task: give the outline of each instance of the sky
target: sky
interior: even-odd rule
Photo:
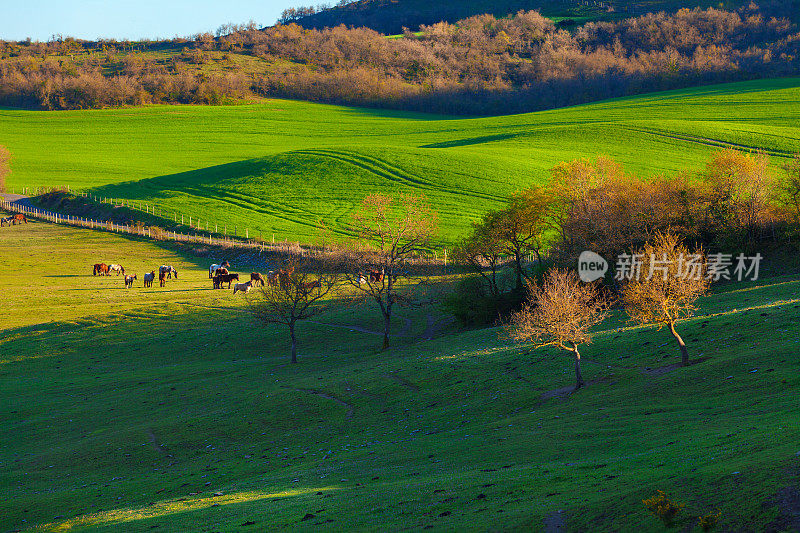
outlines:
[[[231,22],[239,24],[253,20],[260,26],[272,25],[284,9],[304,4],[302,0],[0,0],[0,40],[22,40],[30,36],[33,40],[47,41],[54,34],[92,40],[99,38],[130,39],[188,36],[200,32],[209,31],[213,33],[220,25]]]

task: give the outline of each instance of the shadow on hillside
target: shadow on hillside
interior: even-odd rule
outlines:
[[[512,139],[526,135],[526,133],[509,133],[505,134],[501,134],[469,138],[422,145],[421,148],[448,148],[464,146],[484,144],[494,142]]]

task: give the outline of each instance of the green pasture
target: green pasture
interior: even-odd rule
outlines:
[[[193,257],[173,248],[105,233],[34,223],[0,229],[0,247],[9,258],[0,277],[0,482],[2,531],[114,531],[389,530],[430,528],[447,531],[521,530],[660,531],[660,521],[648,515],[641,501],[661,489],[683,505],[676,531],[698,531],[696,515],[721,511],[720,530],[792,530],[797,512],[791,498],[800,483],[800,361],[797,357],[800,313],[800,280],[795,276],[728,285],[701,302],[700,316],[678,326],[699,364],[672,371],[663,367],[679,359],[668,332],[626,327],[617,315],[602,326],[594,344],[584,349],[584,376],[591,385],[573,395],[562,394],[573,383],[572,360],[553,351],[512,345],[497,328],[461,332],[449,322],[433,298],[417,309],[400,309],[391,350],[379,353],[378,314],[368,306],[334,309],[300,326],[299,365],[289,365],[286,332],[254,323],[241,296],[210,289],[205,268],[217,256]],[[180,273],[163,288],[124,290],[121,278],[92,278],[91,263],[118,261],[139,274],[170,262]],[[233,263],[239,273],[266,265]]]
[[[276,235],[277,239],[309,241],[321,221],[336,230],[342,230],[355,206],[370,192],[424,193],[440,214],[442,243],[453,242],[478,215],[499,205],[512,192],[548,179],[550,169],[560,161],[603,154],[616,158],[631,171],[646,176],[701,168],[712,151],[723,145],[770,153],[776,166],[800,148],[800,78],[790,78],[712,86],[652,94],[530,114],[470,119],[344,107],[280,100],[237,106],[160,106],[102,110],[44,112],[0,109],[0,142],[9,148],[15,157],[7,188],[67,185],[103,196],[149,202],[215,223]]]

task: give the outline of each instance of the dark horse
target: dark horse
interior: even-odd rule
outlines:
[[[93,275],[106,275],[106,276],[110,275],[109,270],[109,266],[104,263],[100,263],[98,264],[94,264],[93,267]]]
[[[239,275],[235,273],[233,274],[228,274],[218,275],[213,278],[214,289],[220,289],[222,283],[228,283],[228,289],[230,289],[232,281],[239,281]]]
[[[257,272],[252,272],[250,276],[250,280],[252,283],[252,285],[254,285],[259,282],[260,282],[262,287],[266,286],[265,285],[265,280],[262,274],[261,274]]]

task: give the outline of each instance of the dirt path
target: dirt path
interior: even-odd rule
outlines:
[[[316,395],[321,397],[327,399],[331,400],[344,407],[348,409],[345,416],[347,418],[352,418],[354,411],[354,407],[350,404],[334,396],[324,392],[312,389],[296,388],[292,390],[303,392]]]
[[[417,392],[420,390],[419,386],[398,375],[393,373],[385,374],[384,373],[384,377],[395,380],[400,384],[410,389],[415,392]]]
[[[553,511],[546,516],[544,520],[544,529],[545,533],[562,533],[566,531],[566,524],[564,520],[564,513],[563,509],[558,511]]]
[[[574,392],[576,392],[575,386],[573,385],[563,387],[543,392],[540,397],[540,400],[544,400],[559,397],[563,397],[568,396]],[[579,390],[601,382],[609,381],[612,379],[606,376],[585,382],[582,388],[577,390]]]
[[[451,324],[456,320],[451,316],[445,316],[435,320],[434,315],[428,314],[426,316],[426,328],[419,338],[422,340],[430,340],[443,329]]]

